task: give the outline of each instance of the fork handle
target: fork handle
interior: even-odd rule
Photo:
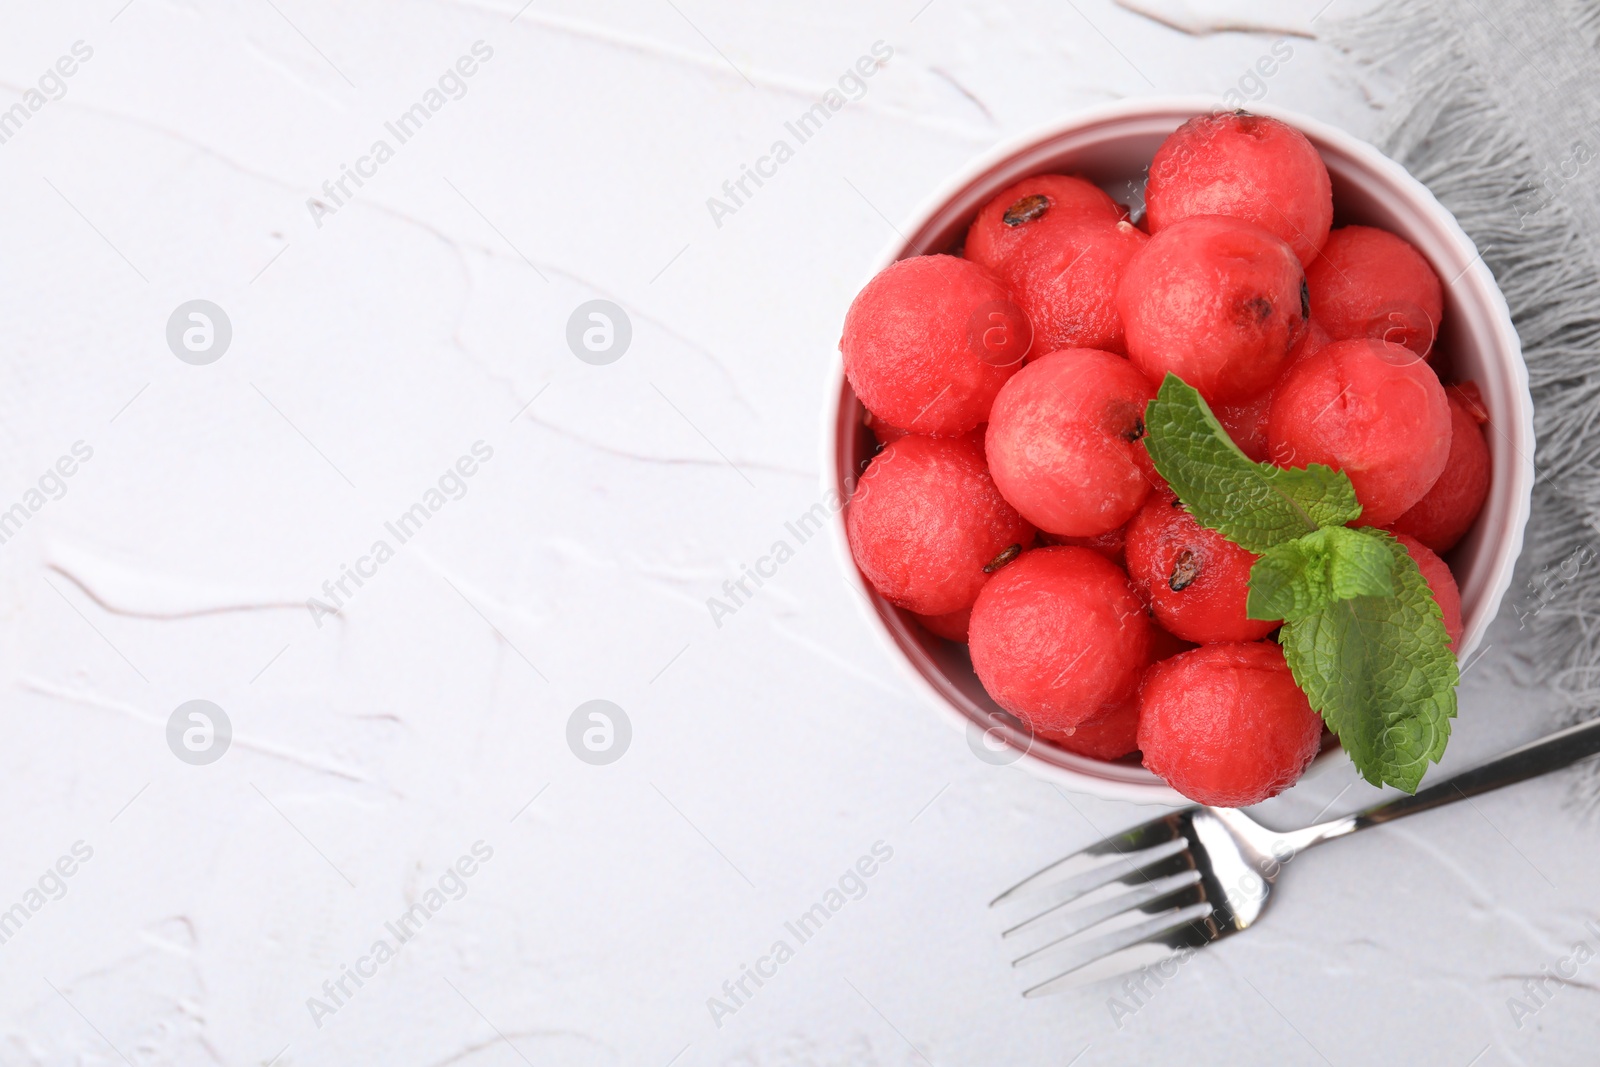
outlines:
[[[1573,765],[1600,752],[1600,718],[1576,725],[1520,747],[1491,761],[1409,795],[1403,795],[1363,811],[1310,828],[1307,844],[1340,836],[1487,792]]]

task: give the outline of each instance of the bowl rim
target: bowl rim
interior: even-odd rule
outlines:
[[[1503,353],[1512,384],[1510,420],[1494,420],[1521,462],[1512,463],[1509,531],[1493,557],[1479,611],[1458,645],[1458,661],[1465,663],[1481,641],[1509,589],[1531,511],[1534,445],[1533,410],[1527,367],[1507,303],[1475,243],[1425,185],[1372,144],[1342,129],[1297,111],[1254,103],[1249,112],[1278,119],[1319,141],[1336,146],[1346,157],[1409,191],[1414,203],[1468,264],[1447,288],[1457,292],[1470,274],[1475,296],[1485,302],[1496,351]],[[1142,97],[1083,108],[1000,141],[971,160],[922,199],[873,264],[862,284],[909,253],[920,254],[905,234],[917,234],[952,201],[997,168],[1057,138],[1119,121],[1171,117],[1181,122],[1201,114],[1233,111],[1211,97],[1173,95]],[[1031,774],[1078,792],[1116,801],[1186,807],[1193,803],[1146,770],[1068,754],[1070,760],[1125,771],[1116,777],[1076,770],[1036,756],[1028,746],[1014,760]],[[931,683],[906,655],[876,605],[881,598],[862,577],[849,547],[845,521],[849,492],[844,492],[828,523],[847,581],[863,598],[860,607],[875,633],[925,702],[937,705],[956,728],[970,731],[976,724]],[[823,494],[840,493],[840,402],[849,386],[838,349],[832,353],[823,416]],[[1340,750],[1333,745],[1316,758],[1319,763]]]

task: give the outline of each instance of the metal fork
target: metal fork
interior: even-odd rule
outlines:
[[[1285,834],[1266,829],[1239,810],[1198,806],[1178,811],[1106,839],[1048,865],[1001,894],[990,905],[1030,916],[1009,926],[1001,936],[1022,950],[1012,965],[1051,974],[1023,991],[1030,998],[1189,956],[1199,948],[1246,929],[1260,920],[1284,865],[1312,845],[1564,768],[1600,752],[1600,719],[1567,728],[1454,777],[1362,811]]]

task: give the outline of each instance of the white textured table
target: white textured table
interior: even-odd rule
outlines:
[[[1299,858],[1262,929],[1197,958],[1128,1016],[1098,994],[1023,1002],[984,902],[1017,875],[1149,812],[1093,801],[984,763],[909,689],[862,619],[826,538],[799,543],[784,526],[817,502],[824,381],[844,308],[899,217],[991,141],[1105,98],[1156,91],[1239,92],[1372,132],[1386,91],[1306,36],[1268,79],[1248,73],[1281,34],[1183,32],[1103,0],[777,5],[681,0],[612,3],[410,2],[102,0],[10,10],[0,43],[0,160],[6,238],[0,258],[0,535],[4,745],[0,747],[0,1063],[754,1065],[1592,1063],[1598,962],[1517,1023],[1507,1002],[1584,940],[1600,948],[1595,829],[1560,808],[1567,782],[1540,782]],[[1515,618],[1468,680],[1452,767],[1549,727],[1539,696],[1514,688]],[[614,363],[582,362],[567,345],[568,318],[591,299],[626,307],[632,340]],[[632,740],[616,763],[581,762],[566,742],[574,709],[597,698],[624,708]],[[220,706],[233,733],[219,760],[191,765],[168,748],[168,718],[190,699]],[[718,620],[706,604],[781,539],[793,557]],[[1336,765],[1275,803],[1275,818],[1307,819],[1351,782]],[[1230,23],[1229,5],[1129,0],[1189,32]],[[1273,16],[1272,31],[1307,32],[1311,3]],[[208,319],[166,324],[190,300],[221,308]],[[834,88],[842,106],[791,131]],[[818,902],[827,922],[790,930]]]

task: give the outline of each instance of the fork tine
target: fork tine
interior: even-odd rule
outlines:
[[[1125,864],[1114,861],[1095,869],[1092,882],[1089,875],[1073,880],[1071,893],[1042,911],[1002,932],[1001,938],[1009,938],[1046,919],[1075,909],[1077,905],[1096,903],[1087,898],[1109,885],[1135,886],[1195,870],[1195,860],[1186,847],[1176,850],[1163,846],[1138,854],[1145,857],[1159,850],[1160,854],[1136,865],[1131,858]]]
[[[1135,926],[1126,927],[1084,944],[1069,966],[1052,977],[1023,991],[1024,998],[1032,998],[1065,989],[1076,988],[1122,974],[1173,956],[1186,947],[1199,948],[1231,932],[1232,928],[1214,921],[1211,901],[1204,898],[1199,886],[1192,886],[1187,897],[1181,893],[1172,895],[1178,906]]]
[[[1098,957],[1025,990],[1022,996],[1031,999],[1117,977],[1177,956],[1186,948],[1198,949],[1223,936],[1200,916],[1178,920],[1171,925],[1131,944]]]
[[[1065,865],[1114,854],[1127,854],[1140,851],[1180,837],[1179,819],[1195,809],[1186,810],[1170,814],[1104,839],[1045,866],[1003,892],[989,903],[992,908]]]
[[[1193,877],[1174,875],[1151,887],[1156,891],[1152,893],[1128,892],[1105,902],[1101,908],[1088,910],[1092,919],[1032,949],[1013,961],[1013,967],[1020,966],[1050,950],[1069,942],[1076,942],[1077,949],[1084,950],[1088,946],[1101,944],[1130,928],[1148,921],[1148,917],[1210,901],[1196,872]]]

